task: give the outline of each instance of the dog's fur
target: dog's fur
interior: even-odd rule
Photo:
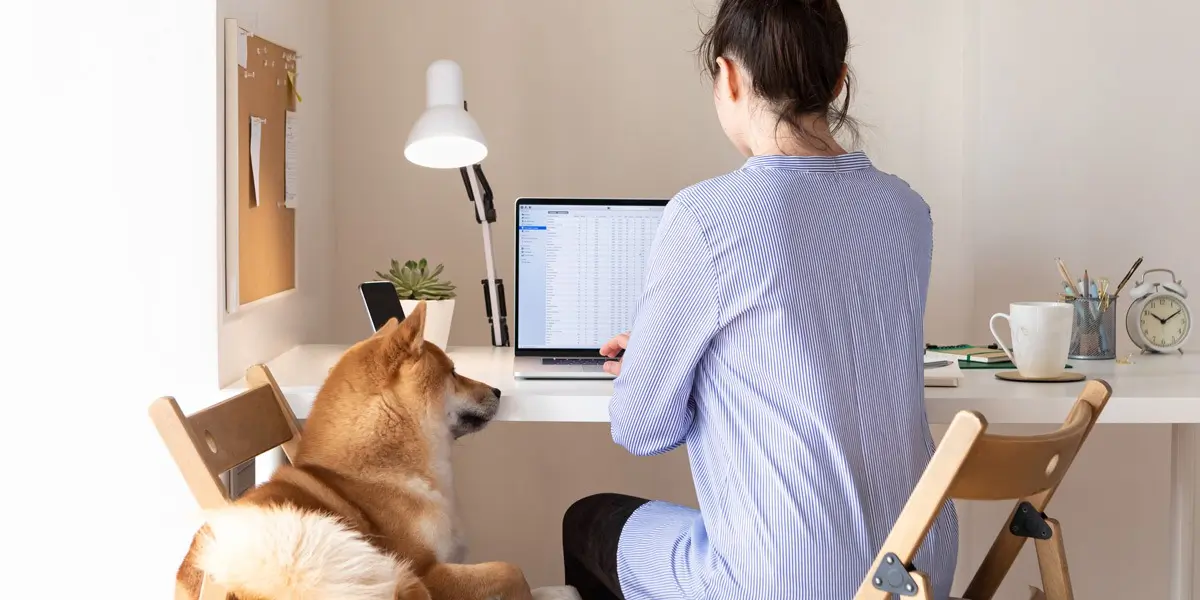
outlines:
[[[371,337],[350,348],[332,368],[311,409],[293,465],[281,467],[269,481],[245,494],[229,507],[210,512],[177,573],[177,598],[197,599],[205,576],[241,600],[529,600],[533,598],[579,598],[571,588],[545,588],[532,593],[520,569],[507,563],[460,564],[465,553],[456,524],[449,449],[456,438],[482,429],[496,414],[500,392],[483,383],[456,374],[450,357],[423,339],[425,308],[423,302],[402,323],[393,319]]]

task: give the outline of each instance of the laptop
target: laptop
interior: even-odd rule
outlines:
[[[612,379],[603,369],[604,358],[599,355],[599,348],[612,337],[631,328],[633,312],[641,294],[649,250],[667,204],[667,199],[645,199],[519,198],[516,203],[516,261],[514,374],[517,379]]]

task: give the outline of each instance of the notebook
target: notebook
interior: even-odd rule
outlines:
[[[963,378],[963,374],[960,368],[957,360],[934,357],[930,353],[926,353],[925,358],[925,363],[930,363],[945,360],[949,360],[949,364],[945,366],[935,367],[927,367],[924,371],[924,387],[958,387]]]
[[[927,356],[935,356],[939,359],[959,360],[972,362],[987,363],[1010,362],[1004,351],[997,348],[966,345],[956,346],[927,346]]]
[[[926,361],[941,360],[956,360],[959,368],[971,370],[978,369],[1015,369],[1016,367],[1001,350],[996,350],[992,348],[966,345],[956,346],[940,346],[928,345],[926,351]],[[1070,364],[1066,364],[1064,368],[1069,369],[1073,368]]]

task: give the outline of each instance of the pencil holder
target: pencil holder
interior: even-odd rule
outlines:
[[[1106,302],[1093,298],[1077,298],[1072,301],[1074,308],[1073,327],[1069,355],[1069,359],[1094,360],[1115,359],[1116,331],[1116,297],[1109,297]]]

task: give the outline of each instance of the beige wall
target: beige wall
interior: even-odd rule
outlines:
[[[483,276],[482,242],[457,171],[423,170],[404,161],[402,151],[409,128],[424,106],[424,69],[436,58],[451,58],[463,65],[467,102],[488,138],[490,153],[483,166],[495,193],[499,218],[493,233],[499,274],[511,285],[513,257],[513,201],[520,195],[670,196],[683,187],[739,166],[742,160],[724,138],[713,113],[710,89],[693,54],[701,22],[694,0],[575,2],[549,0],[503,3],[466,0],[432,3],[400,3],[383,0],[362,0],[333,5],[334,171],[336,180],[337,254],[333,293],[334,338],[346,342],[366,333],[355,286],[386,265],[389,258],[425,257],[444,264],[461,291],[451,343],[488,343],[480,280]],[[864,121],[863,142],[881,167],[898,172],[924,193],[937,215],[937,268],[932,286],[929,328],[937,338],[962,330],[968,307],[958,297],[969,288],[961,206],[961,57],[938,48],[938,38],[959,45],[961,10],[952,0],[928,0],[915,10],[888,5],[881,10],[860,1],[846,5],[851,20],[868,24],[856,36],[855,67],[863,81],[854,114]]]
[[[1165,235],[1142,244],[1121,224],[1157,222],[1130,204],[1113,212],[1085,210],[1095,198],[1109,205],[1132,196],[1195,217],[1183,179],[1187,135],[1171,136],[1176,156],[1151,156],[1163,128],[1195,124],[1196,95],[1165,98],[1148,105],[1170,117],[1148,127],[1138,94],[1166,95],[1178,91],[1164,75],[1187,70],[1184,35],[1158,36],[1150,27],[1158,18],[1132,10],[1106,13],[1079,3],[930,0],[902,4],[844,0],[853,38],[852,62],[861,86],[852,113],[864,122],[863,145],[880,167],[899,174],[925,195],[933,210],[936,240],[927,329],[930,342],[986,341],[981,319],[1011,300],[1052,295],[1054,255],[1081,266],[1085,255],[1117,277],[1138,252],[1156,263],[1195,254],[1192,238]],[[513,199],[522,195],[667,196],[692,183],[737,167],[741,161],[723,138],[712,112],[710,90],[690,53],[711,0],[607,1],[528,0],[518,3],[459,0],[427,3],[357,0],[332,5],[333,164],[336,226],[330,341],[352,341],[367,333],[355,287],[393,258],[420,257],[443,263],[461,289],[451,343],[487,344],[479,280],[483,275],[481,241],[457,173],[419,169],[403,161],[403,143],[424,102],[424,69],[433,59],[452,58],[463,66],[469,106],[487,135],[491,154],[484,164],[498,203],[495,248],[500,275],[510,282],[513,259]],[[685,452],[637,460],[612,444],[605,425],[504,423],[465,441],[457,457],[458,482],[475,560],[506,558],[521,563],[535,584],[561,580],[558,521],[569,502],[590,492],[616,491],[683,502],[695,502]],[[1165,595],[1168,436],[1163,427],[1110,427],[1098,432],[1053,506],[1066,528],[1080,596],[1112,597],[1125,594]],[[976,566],[1003,518],[1003,505],[963,505],[962,571]],[[1117,82],[1104,58],[1159,75],[1130,90],[1111,93]],[[1061,221],[1085,211],[1091,232],[1069,237],[1034,216],[1044,209]],[[1006,593],[1016,598],[1037,570],[1026,555]],[[1142,193],[1123,164],[1165,175]],[[1136,526],[1114,521],[1114,515],[1131,508],[1149,516]],[[1065,57],[1070,63],[1043,69],[1046,55]],[[1135,142],[1142,158],[1128,160],[1126,142]],[[1128,22],[1133,40],[1119,34],[1122,22]],[[1061,158],[1082,155],[1086,168]],[[1017,244],[1016,235],[1026,230],[1035,235]]]
[[[269,299],[230,315],[224,313],[224,275],[218,300],[219,338],[218,360],[220,385],[226,385],[241,377],[248,365],[269,360],[297,344],[321,340],[329,336],[330,288],[334,252],[330,133],[331,127],[329,1],[323,0],[217,0],[217,48],[224,49],[224,18],[237,18],[240,25],[272,41],[294,49],[299,53],[298,84],[304,101],[299,105],[300,129],[301,192],[296,218],[297,286],[294,291]],[[218,52],[215,66],[219,109],[215,126],[219,140],[224,140],[224,57]],[[219,144],[218,181],[224,181],[224,146]],[[224,187],[218,186],[219,197],[223,199]]]
[[[1193,232],[1200,215],[1195,182],[1196,164],[1200,156],[1200,85],[1194,77],[1200,45],[1193,26],[1200,17],[1200,4],[1165,0],[1097,4],[1064,1],[983,1],[976,25],[978,42],[970,59],[975,78],[968,90],[978,113],[973,117],[971,154],[977,158],[969,185],[973,213],[971,233],[977,248],[998,248],[980,256],[975,273],[977,299],[973,333],[984,334],[986,318],[1012,301],[1057,292],[1054,256],[1061,256],[1078,275],[1083,268],[1119,279],[1138,256],[1145,256],[1144,268],[1168,268],[1200,292],[1200,238]],[[1133,347],[1122,333],[1120,351],[1127,352]],[[1118,302],[1121,318],[1128,302]],[[1199,335],[1189,345],[1198,349]]]

